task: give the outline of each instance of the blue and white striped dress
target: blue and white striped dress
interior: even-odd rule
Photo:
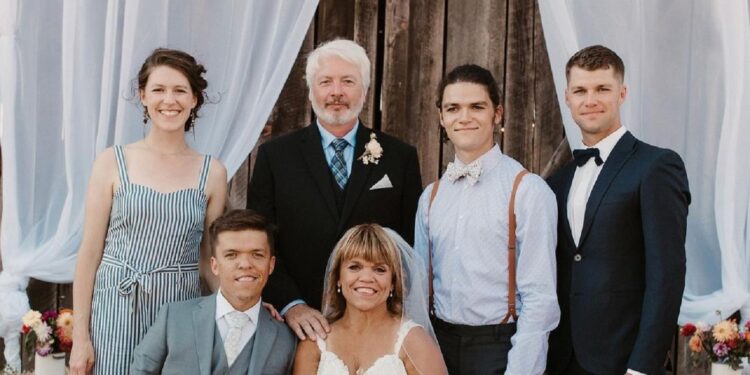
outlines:
[[[155,319],[160,307],[166,303],[200,297],[200,281],[198,271],[200,248],[208,199],[204,191],[211,161],[209,154],[204,157],[198,187],[163,194],[146,186],[130,183],[128,176],[122,146],[114,146],[118,166],[120,185],[114,195],[102,260],[96,274],[92,301],[91,322],[91,333],[95,354],[94,374],[128,374],[133,351]]]

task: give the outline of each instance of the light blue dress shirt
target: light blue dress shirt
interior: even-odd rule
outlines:
[[[316,126],[318,127],[321,137],[321,143],[328,167],[331,168],[332,160],[335,154],[335,150],[331,142],[338,138],[329,132],[316,119]],[[341,138],[345,139],[349,143],[343,152],[349,178],[350,177],[354,158],[354,151],[357,131],[359,126],[359,121],[358,121],[351,130]],[[305,301],[301,299],[297,299],[284,306],[280,313],[281,315],[285,315],[291,307],[300,304],[305,303]]]
[[[482,171],[477,183],[471,186],[464,177],[450,183],[444,176],[428,214],[428,203],[434,184],[429,185],[420,197],[415,230],[415,251],[426,260],[430,239],[433,247],[433,278],[435,313],[441,319],[450,323],[476,326],[498,324],[507,313],[508,295],[508,206],[514,178],[523,167],[510,157],[504,155],[496,144],[492,149],[481,157]],[[517,290],[517,331],[512,338],[506,374],[542,374],[545,368],[549,333],[559,324],[560,312],[556,292],[556,265],[555,254],[557,231],[557,208],[555,196],[546,183],[538,175],[528,174],[523,179],[516,194],[517,242],[516,280]],[[454,164],[466,165],[456,158]]]
[[[358,121],[351,130],[341,138],[349,142],[343,152],[348,174],[347,176],[351,178],[351,173],[354,156],[354,150],[356,139],[357,130],[359,125]],[[332,160],[335,154],[335,149],[331,143],[337,138],[322,126],[319,121],[316,121],[321,137],[321,142],[328,166],[331,167]]]

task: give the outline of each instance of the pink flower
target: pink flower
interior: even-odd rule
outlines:
[[[48,344],[37,346],[36,349],[36,353],[43,357],[46,356],[52,352],[52,347],[50,343],[46,343]]]
[[[722,342],[721,342],[714,344],[713,349],[714,353],[719,357],[724,357],[729,353],[730,349],[730,347],[726,344]]]

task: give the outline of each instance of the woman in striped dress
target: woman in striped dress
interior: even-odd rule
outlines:
[[[147,136],[138,142],[105,150],[96,158],[88,187],[83,238],[79,252],[74,284],[74,304],[75,310],[74,341],[70,364],[74,374],[128,374],[133,349],[145,334],[164,303],[198,297],[200,293],[199,263],[202,276],[212,285],[214,280],[207,265],[211,254],[203,234],[211,222],[223,212],[227,186],[226,170],[219,161],[190,149],[185,140],[185,134],[193,125],[203,101],[207,81],[201,76],[206,71],[192,56],[177,50],[157,49],[146,59],[138,75],[138,89],[144,109],[144,123],[151,123]]]

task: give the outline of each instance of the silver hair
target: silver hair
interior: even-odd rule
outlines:
[[[320,59],[326,57],[337,57],[358,67],[360,71],[363,89],[363,94],[366,94],[370,84],[370,75],[371,63],[363,47],[353,41],[345,39],[336,39],[320,45],[308,55],[305,71],[305,77],[308,88],[312,89],[313,83],[313,78],[320,68]]]

